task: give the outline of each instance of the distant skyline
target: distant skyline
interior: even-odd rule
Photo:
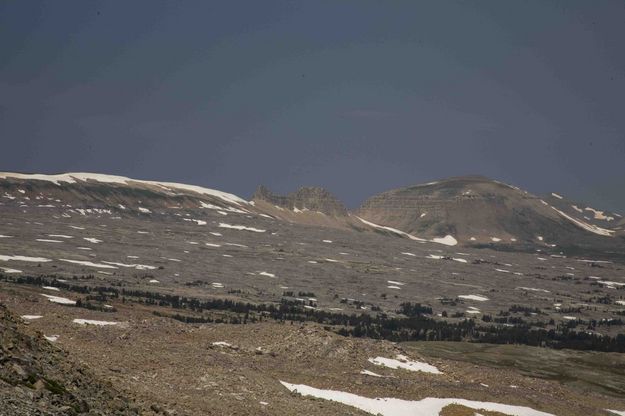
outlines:
[[[149,1],[21,1],[0,3],[0,171],[48,173],[83,171],[196,184],[249,197],[261,183],[278,193],[288,193],[302,186],[324,186],[352,208],[380,191],[454,176],[481,175],[515,185],[537,194],[554,192],[597,208],[625,212],[625,2],[619,1],[366,1],[187,1],[183,2]]]

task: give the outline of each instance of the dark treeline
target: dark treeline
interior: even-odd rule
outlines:
[[[153,312],[158,315],[189,323],[220,323],[243,324],[269,320],[280,322],[316,322],[344,336],[384,339],[396,342],[421,340],[430,341],[463,341],[502,344],[521,344],[533,346],[614,352],[625,352],[625,333],[613,337],[574,329],[575,322],[560,324],[554,329],[537,328],[535,322],[529,323],[519,319],[514,326],[504,325],[494,325],[488,322],[480,326],[474,319],[465,319],[452,322],[431,318],[432,308],[420,304],[404,303],[400,305],[399,316],[389,316],[381,312],[374,314],[350,314],[320,310],[285,298],[279,303],[267,303],[257,304],[229,299],[201,299],[149,291],[112,287],[75,285],[68,282],[60,282],[54,277],[7,276],[0,274],[0,280],[19,284],[55,286],[66,290],[89,295],[88,299],[103,301],[109,298],[117,298],[124,302],[132,302],[189,311],[196,315]],[[530,312],[517,306],[518,312]],[[220,316],[210,315],[222,311]]]

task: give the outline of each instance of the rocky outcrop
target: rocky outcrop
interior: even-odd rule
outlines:
[[[347,216],[348,212],[345,206],[333,195],[328,191],[319,187],[303,187],[292,193],[285,196],[274,194],[267,187],[260,185],[252,198],[255,201],[263,201],[279,207],[293,211],[310,211],[321,212],[327,215],[334,216]]]
[[[29,333],[19,319],[9,312],[5,306],[0,303],[0,415],[75,415],[79,414],[100,415],[137,415],[140,410],[134,408],[128,399],[116,392],[112,386],[95,380],[88,370],[71,362],[66,353],[50,343],[39,333]]]

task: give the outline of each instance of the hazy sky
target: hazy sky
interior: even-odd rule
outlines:
[[[455,175],[482,174],[540,193],[553,191],[603,208],[625,210],[625,1],[359,1],[52,1],[27,1],[0,1],[0,170],[36,172],[90,171],[124,175],[138,178],[186,182],[229,191],[247,197],[262,183],[281,193],[306,185],[325,186],[352,207],[379,191]]]

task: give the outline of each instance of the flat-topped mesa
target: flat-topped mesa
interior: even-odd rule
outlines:
[[[544,200],[517,187],[479,176],[467,176],[453,178],[387,191],[369,198],[357,212],[358,217],[375,224],[391,227],[422,238],[428,238],[452,235],[460,244],[477,245],[545,245],[570,246],[581,244],[592,246],[599,244],[609,245],[614,243],[605,240],[616,233],[610,228],[617,220],[607,221],[612,216],[596,210],[591,211],[595,216],[606,220],[592,222],[583,216],[590,212],[579,213],[569,206],[568,212],[557,206],[564,201],[560,195]]]
[[[266,187],[261,185],[257,189],[252,198],[255,201],[263,201],[282,208],[297,212],[303,212],[307,211],[320,212],[327,215],[334,216],[348,216],[347,208],[333,195],[325,189],[320,187],[301,187],[296,191],[285,196],[274,194]]]

